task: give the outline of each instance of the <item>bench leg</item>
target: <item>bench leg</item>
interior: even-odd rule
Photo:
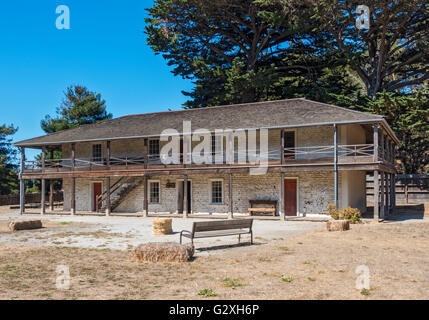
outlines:
[[[240,245],[241,238],[241,234],[239,234],[238,237],[238,242]]]
[[[182,246],[182,233],[180,233],[180,243]]]
[[[251,237],[251,245],[253,245],[253,231],[250,233]]]

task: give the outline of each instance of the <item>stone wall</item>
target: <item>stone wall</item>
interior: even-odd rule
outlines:
[[[318,171],[307,172],[287,173],[285,178],[298,178],[298,208],[299,214],[319,214],[324,213],[328,204],[334,202],[334,172]],[[229,175],[189,175],[188,179],[192,185],[192,213],[228,213],[228,193]],[[234,213],[246,213],[249,206],[249,199],[265,199],[280,200],[280,173],[271,173],[264,175],[233,174],[233,207]],[[160,204],[149,204],[149,211],[160,213],[173,213],[177,211],[178,183],[184,176],[167,176],[151,177],[149,181],[155,180],[160,182]],[[78,211],[90,211],[92,207],[92,182],[103,182],[103,191],[105,187],[105,179],[83,179],[77,178],[76,183],[76,206]],[[116,208],[115,212],[143,212],[144,186],[142,182],[126,196],[121,204]],[[223,204],[210,204],[211,179],[223,179]],[[71,179],[64,179],[64,188],[65,210],[70,210],[70,201]],[[341,191],[343,180],[341,171],[338,184]],[[167,188],[167,182],[175,183],[175,187]],[[118,178],[112,178],[112,185]]]

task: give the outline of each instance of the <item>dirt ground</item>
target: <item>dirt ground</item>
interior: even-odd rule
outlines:
[[[0,245],[0,299],[429,299],[429,222],[392,222],[390,223],[353,225],[351,231],[330,233],[323,229],[313,230],[286,240],[258,241],[252,246],[244,245],[221,249],[213,247],[219,254],[197,256],[193,261],[181,264],[149,264],[130,261],[131,250],[90,249],[67,247],[33,247],[25,245]],[[59,264],[69,266],[72,286],[67,290],[57,290],[56,285],[56,269]],[[360,265],[367,265],[370,273],[370,291],[356,290],[356,268]],[[55,224],[51,228],[63,227]]]

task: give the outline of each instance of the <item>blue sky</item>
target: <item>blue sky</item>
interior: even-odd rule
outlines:
[[[54,115],[56,107],[60,104],[65,88],[71,84],[82,84],[101,94],[106,101],[107,109],[116,117],[127,114],[180,109],[187,98],[180,91],[192,89],[192,83],[174,76],[161,56],[156,56],[147,44],[143,33],[146,14],[144,9],[152,6],[153,0],[141,0],[103,1],[99,0],[27,1],[1,1],[0,9],[0,123],[14,124],[20,128],[14,137],[14,141],[25,139],[44,134],[40,127],[40,121],[47,114]],[[57,15],[55,11],[58,5],[67,5],[70,10],[70,30],[58,30],[55,25]],[[31,158],[36,153],[29,150],[26,155]]]

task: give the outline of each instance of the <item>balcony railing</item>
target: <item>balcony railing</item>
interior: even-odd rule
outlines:
[[[147,165],[143,156],[124,157],[114,156],[110,157],[110,168],[107,166],[108,162],[105,158],[98,160],[83,158],[75,158],[73,167],[72,158],[45,160],[45,172],[51,172],[76,171],[125,169],[164,166],[168,169],[168,165],[164,165],[160,155],[147,155]],[[284,148],[284,164],[305,162],[306,163],[316,162],[333,163],[335,149],[333,145],[327,146],[314,146],[290,148]],[[374,144],[357,144],[355,145],[338,145],[338,163],[374,162]],[[258,150],[235,151],[233,157],[233,164],[253,164],[261,160],[266,160],[270,164],[277,164],[281,163],[281,148],[272,148],[265,152],[261,152]],[[205,159],[204,164],[209,165],[226,164],[231,165],[231,155],[222,151],[223,152],[211,153],[210,159]],[[41,171],[43,163],[39,160],[25,161],[24,170],[28,172]],[[185,154],[179,154],[180,164],[183,164],[183,158]]]

